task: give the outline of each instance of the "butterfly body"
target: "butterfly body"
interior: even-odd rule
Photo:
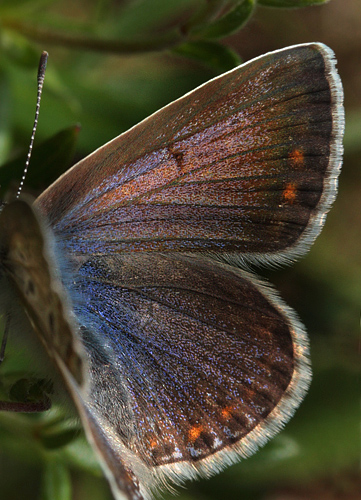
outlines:
[[[241,457],[247,457],[283,426],[304,397],[310,381],[307,335],[295,315],[272,290],[252,274],[231,264],[260,262],[278,264],[303,254],[317,236],[336,194],[337,180],[341,163],[343,123],[342,90],[331,51],[321,44],[306,44],[270,53],[219,77],[179,99],[93,153],[62,176],[35,201],[33,208],[18,200],[5,207],[0,215],[2,261],[11,263],[4,271],[14,282],[26,310],[49,354],[55,350],[55,362],[78,410],[88,438],[98,454],[116,498],[141,499],[149,494],[168,478],[178,481],[200,475],[209,475]],[[29,216],[29,224],[40,228],[34,242],[42,248],[33,254],[25,228],[16,222],[7,236],[8,221],[20,220],[23,212]],[[22,249],[31,266],[13,257],[15,246],[12,237],[18,231],[24,242]],[[54,238],[54,251],[50,251],[39,221],[45,219]],[[45,297],[34,301],[28,294],[30,280],[36,289],[44,288]],[[50,300],[49,311],[44,316],[43,301]]]

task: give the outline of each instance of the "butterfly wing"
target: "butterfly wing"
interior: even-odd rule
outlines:
[[[177,479],[195,476],[198,472],[208,475],[241,456],[249,456],[287,421],[302,399],[311,378],[307,357],[307,340],[302,328],[290,310],[267,288],[248,273],[201,257],[178,254],[136,253],[101,256],[82,263],[70,290],[74,300],[77,316],[87,333],[87,345],[91,353],[94,388],[90,400],[94,414],[101,413],[107,420],[106,428],[115,448],[120,440],[147,465],[160,480],[165,475]],[[104,343],[103,353],[99,355],[99,337]],[[128,419],[124,415],[124,403],[129,409]]]
[[[277,51],[255,59],[209,82],[167,106],[98,150],[76,165],[40,196],[37,203],[49,218],[54,229],[68,245],[69,253],[91,255],[121,251],[204,251],[228,253],[265,261],[278,262],[305,252],[322,227],[326,213],[335,196],[342,151],[343,118],[342,91],[332,51],[322,44],[307,44]]]

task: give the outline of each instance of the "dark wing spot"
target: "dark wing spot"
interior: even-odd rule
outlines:
[[[174,150],[171,146],[169,149],[169,153],[171,154],[175,161],[180,172],[183,172],[184,166],[183,157],[184,159],[184,154],[183,152]]]

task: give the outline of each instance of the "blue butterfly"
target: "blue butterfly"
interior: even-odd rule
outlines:
[[[5,204],[0,214],[1,289],[6,291],[0,310],[9,317],[8,329],[14,328],[16,316],[25,310],[29,331],[34,329],[78,410],[87,437],[97,454],[116,499],[146,499],[169,479],[177,482],[200,475],[208,476],[253,452],[281,429],[302,401],[310,382],[307,335],[295,314],[272,289],[243,267],[254,263],[277,264],[288,262],[306,252],[321,230],[326,214],[335,198],[342,156],[343,94],[332,51],[322,44],[312,43],[268,53],[214,79],[161,110],[85,158],[53,183],[32,205],[22,199]]]

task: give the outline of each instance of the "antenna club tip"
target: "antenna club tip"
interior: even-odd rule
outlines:
[[[39,64],[38,73],[39,76],[43,76],[45,72],[48,58],[48,52],[44,51],[43,51],[41,55]]]

